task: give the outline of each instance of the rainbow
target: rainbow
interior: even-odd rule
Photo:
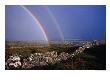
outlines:
[[[64,37],[62,32],[60,28],[60,26],[57,21],[51,10],[50,10],[48,6],[43,6],[44,8],[47,12],[55,24],[56,26],[56,28],[60,36],[62,43],[64,41]]]
[[[20,6],[32,17],[35,22],[39,27],[42,32],[45,39],[48,44],[49,42],[48,37],[46,31],[45,33],[44,27],[41,23],[37,16],[36,16],[26,7],[22,5]]]

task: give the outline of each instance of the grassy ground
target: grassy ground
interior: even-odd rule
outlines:
[[[63,60],[54,64],[53,65],[49,64],[45,66],[36,66],[30,69],[33,70],[105,70],[106,68],[106,45],[100,45],[89,49],[86,49],[83,53],[79,54],[76,55],[76,56],[69,58],[66,60],[65,61]],[[13,49],[7,49],[6,47],[6,53],[5,60],[7,60],[9,56],[15,53],[17,53],[21,55],[23,57],[21,57],[22,59],[27,58],[29,57],[31,53],[40,52],[55,51],[57,51],[59,53],[63,52],[63,51],[68,53],[70,54],[74,52],[78,47],[66,47],[62,46],[58,47],[59,46],[54,47],[56,46],[50,46],[52,47],[36,48],[38,47],[34,48],[36,47],[32,48],[23,48],[15,49],[17,48]],[[22,68],[17,68],[20,69]]]

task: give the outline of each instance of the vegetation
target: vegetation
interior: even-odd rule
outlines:
[[[45,70],[43,69],[48,70],[105,70],[106,68],[106,45],[97,45],[99,46],[95,46],[91,48],[84,50],[84,52],[76,54],[76,55],[65,60],[62,60],[53,64],[49,64],[44,66],[35,66],[27,70],[33,69],[34,70]],[[79,46],[59,46],[53,45],[44,47],[38,46],[24,47],[23,43],[21,48],[19,45],[19,48],[16,44],[17,47],[15,48],[11,48],[12,46],[10,45],[6,45],[6,52],[5,59],[7,62],[7,58],[8,59],[10,55],[16,54],[20,54],[19,55],[21,58],[21,63],[22,61],[22,60],[27,58],[31,55],[29,54],[38,53],[44,53],[50,51],[56,51],[59,55],[61,52],[65,52],[71,54],[74,52],[75,52],[76,48],[77,50]],[[19,69],[24,69],[22,68],[16,68]],[[14,47],[15,45],[13,44]],[[12,69],[14,69],[13,67]]]

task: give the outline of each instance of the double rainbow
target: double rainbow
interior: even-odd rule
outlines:
[[[32,17],[36,24],[37,26],[38,24],[38,26],[42,32],[46,42],[49,44],[49,41],[48,36],[44,28],[44,26],[41,22],[38,17],[33,14],[26,6],[22,6],[21,4],[21,7]],[[47,6],[43,6],[44,8],[47,12],[55,24],[58,31],[60,35],[61,40],[64,41],[64,39],[63,34],[57,21],[55,17],[48,7]]]

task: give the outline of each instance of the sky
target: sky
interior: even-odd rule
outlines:
[[[22,40],[30,41],[49,40],[47,41],[54,40],[68,40],[73,39],[90,40],[105,40],[106,38],[106,6],[102,5],[55,5],[48,5],[50,6],[38,5],[34,6],[30,5],[25,6],[15,5],[6,5],[5,10],[5,26],[6,40],[16,40],[20,41]]]

